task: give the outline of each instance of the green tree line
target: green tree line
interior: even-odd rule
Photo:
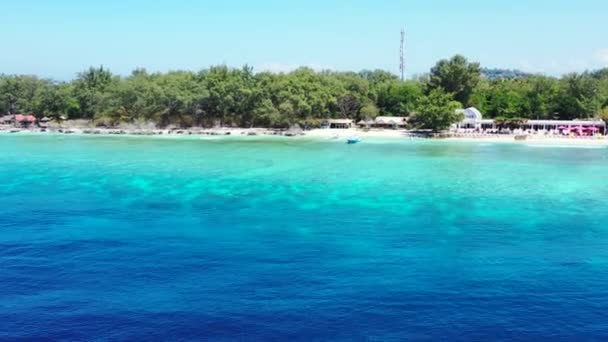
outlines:
[[[401,82],[395,75],[381,70],[356,72],[315,71],[306,67],[287,73],[254,72],[251,67],[235,68],[216,66],[198,72],[184,71],[173,71],[165,73],[150,73],[143,69],[134,70],[129,76],[121,77],[102,67],[92,67],[80,73],[71,82],[62,82],[25,75],[0,75],[0,114],[32,113],[39,117],[48,117],[91,120],[101,125],[113,125],[124,122],[154,122],[160,126],[174,125],[182,127],[228,125],[246,127],[287,127],[294,124],[315,125],[328,118],[370,119],[379,116],[410,116],[412,124],[422,128],[443,129],[459,118],[454,115],[454,108],[472,106],[479,108],[486,117],[537,119],[570,119],[608,116],[608,69],[567,75],[560,78],[538,75],[496,79],[483,77],[479,63],[470,62],[459,54],[450,59],[441,60],[425,75],[415,80]]]

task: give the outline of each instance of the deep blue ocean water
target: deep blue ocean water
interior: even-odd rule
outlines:
[[[274,139],[240,139],[214,140],[82,136],[0,135],[0,340],[323,340],[599,340],[608,340],[608,149],[530,147],[525,145],[452,143],[438,141],[364,142],[355,146],[333,141]]]

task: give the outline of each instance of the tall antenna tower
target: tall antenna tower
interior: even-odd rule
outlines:
[[[403,28],[401,29],[400,52],[400,67],[401,81],[403,82],[405,79],[405,56],[404,52],[405,48],[405,29]]]

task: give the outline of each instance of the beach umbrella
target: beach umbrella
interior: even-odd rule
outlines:
[[[562,129],[566,129],[569,127],[562,125],[557,127],[559,128],[557,129],[564,130]]]
[[[571,127],[571,132],[573,132],[577,134],[578,135],[582,135],[584,130],[584,127],[582,125],[578,125],[578,126]]]
[[[578,126],[572,126],[568,127],[567,131],[582,131],[584,129],[582,125],[581,127],[580,125]]]

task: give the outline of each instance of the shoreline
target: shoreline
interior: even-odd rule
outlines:
[[[292,139],[311,138],[317,140],[335,140],[340,141],[356,136],[362,139],[395,141],[424,140],[455,142],[512,144],[540,146],[575,146],[608,147],[608,139],[604,137],[576,137],[528,135],[525,140],[516,140],[514,135],[483,135],[451,136],[438,138],[424,137],[412,133],[406,130],[372,130],[350,129],[316,129],[304,131],[277,130],[262,128],[222,128],[204,129],[200,128],[180,129],[140,129],[136,128],[126,129],[94,128],[28,128],[0,127],[0,135],[24,134],[47,135],[76,135],[150,137],[167,138],[198,138],[202,140],[218,140],[234,138],[257,138],[270,137]]]

